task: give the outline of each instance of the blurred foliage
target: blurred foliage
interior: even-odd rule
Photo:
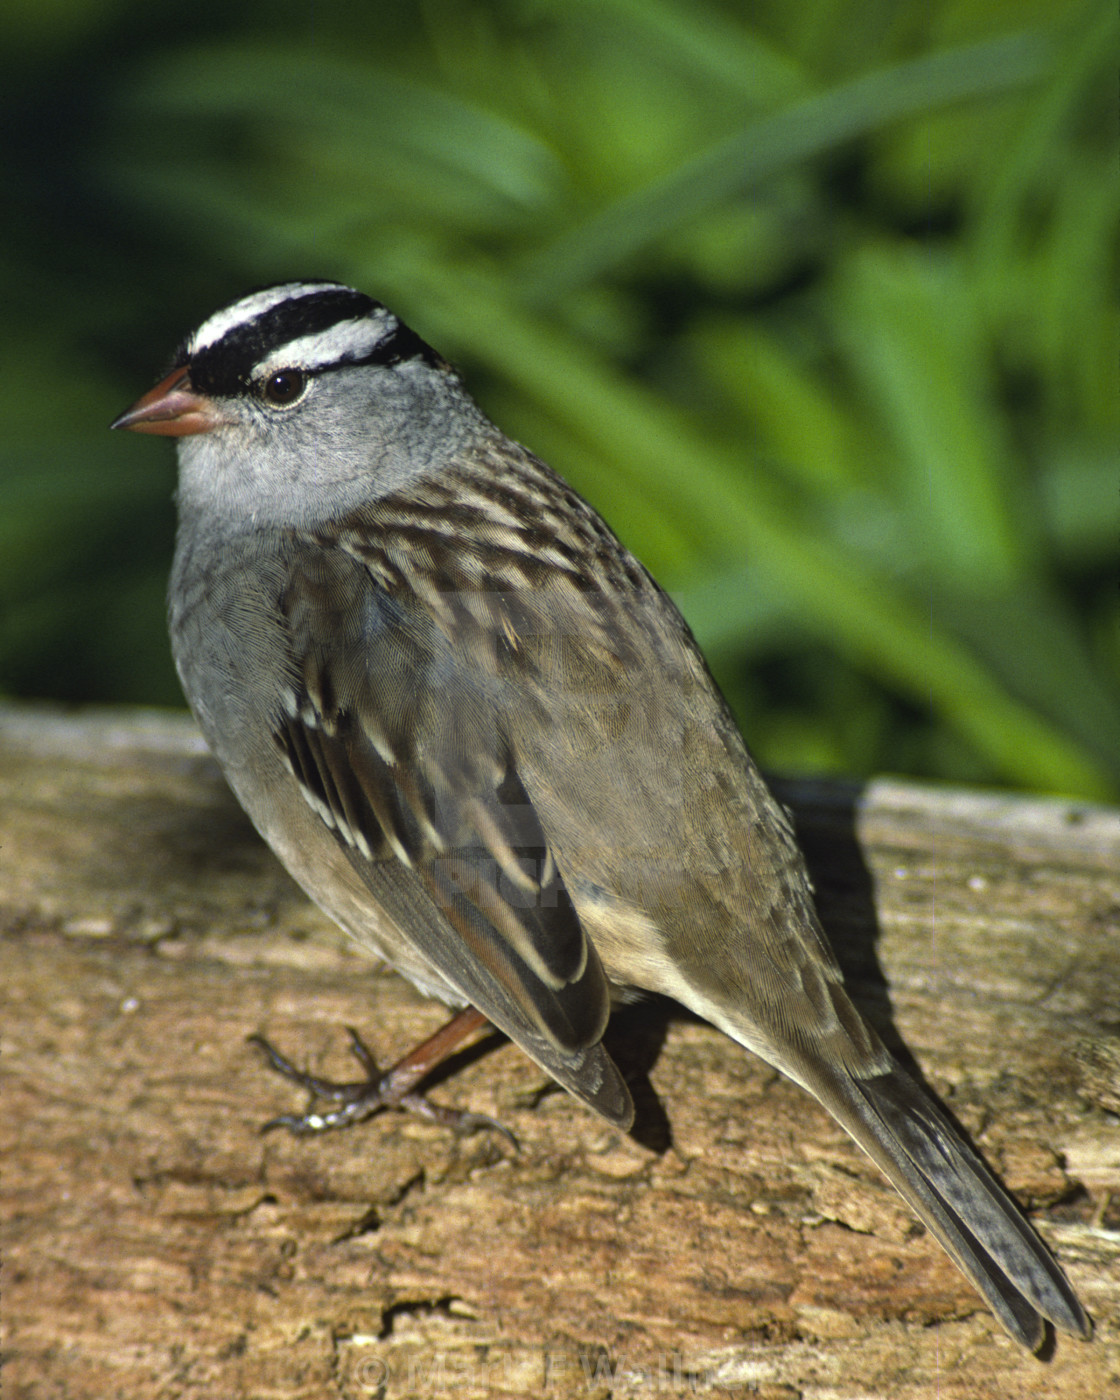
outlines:
[[[865,774],[887,770],[1109,798],[1120,788],[1120,599],[1118,595],[1115,6],[1107,0],[920,0],[753,0],[379,0],[378,5],[200,0],[188,12],[123,0],[9,0],[0,15],[6,205],[0,248],[7,289],[0,398],[0,683],[11,695],[179,703],[163,631],[161,595],[173,534],[171,452],[149,440],[110,438],[104,424],[151,382],[180,334],[249,286],[302,274],[346,279],[386,301],[459,364],[491,415],[566,473],[680,600],[763,762],[777,769]]]

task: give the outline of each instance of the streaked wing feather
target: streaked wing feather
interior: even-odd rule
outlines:
[[[327,824],[370,890],[424,957],[558,1080],[614,1122],[628,1122],[632,1111],[626,1087],[599,1042],[609,1015],[610,987],[598,956],[582,927],[494,711],[440,635],[433,612],[382,607],[363,563],[336,550],[329,554],[304,538],[291,559],[300,579],[287,612],[292,651],[293,695],[274,726],[277,744],[307,801]],[[330,677],[318,639],[331,635]],[[401,875],[417,888],[404,900]],[[430,907],[417,918],[419,894]]]

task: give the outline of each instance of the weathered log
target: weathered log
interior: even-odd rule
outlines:
[[[1079,804],[943,790],[902,782],[781,784],[809,851],[823,914],[859,1003],[926,1079],[1024,1204],[1067,1268],[1098,1328],[1091,1344],[1062,1338],[1043,1361],[1021,1354],[867,1160],[803,1093],[709,1027],[659,1005],[617,1015],[609,1043],[638,1090],[639,1122],[629,1137],[595,1120],[508,1043],[465,1053],[432,1096],[495,1116],[519,1137],[518,1153],[493,1132],[464,1137],[397,1112],[323,1140],[257,1131],[270,1114],[302,1106],[298,1091],[267,1073],[245,1036],[260,1030],[317,1073],[351,1075],[343,1026],[352,1023],[387,1061],[438,1025],[444,1012],[370,960],[309,905],[248,826],[185,716],[0,707],[0,953],[3,963],[3,1316],[6,1397],[548,1397],[737,1394],[790,1397],[1102,1397],[1120,1393],[1120,813]]]

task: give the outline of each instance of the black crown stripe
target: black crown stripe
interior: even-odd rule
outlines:
[[[190,363],[192,385],[204,394],[232,395],[248,387],[253,369],[266,356],[289,342],[304,336],[317,334],[340,322],[359,319],[384,307],[366,295],[348,288],[327,284],[322,291],[286,299],[247,322],[232,327],[220,340],[191,356],[186,344],[180,352],[178,363]],[[396,340],[396,332],[385,343]],[[376,349],[369,358],[375,359]]]

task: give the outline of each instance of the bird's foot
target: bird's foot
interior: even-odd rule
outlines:
[[[311,1102],[306,1113],[278,1115],[263,1125],[262,1132],[282,1126],[302,1137],[360,1123],[385,1108],[401,1108],[465,1134],[484,1129],[500,1132],[517,1148],[516,1137],[497,1120],[482,1114],[435,1104],[416,1090],[421,1081],[474,1031],[487,1024],[485,1016],[469,1007],[389,1069],[381,1072],[372,1054],[356,1030],[348,1026],[351,1052],[365,1071],[364,1079],[348,1082],[328,1080],[299,1069],[259,1033],[248,1038],[263,1050],[271,1069],[309,1091]],[[335,1107],[316,1110],[315,1101],[334,1103]]]

